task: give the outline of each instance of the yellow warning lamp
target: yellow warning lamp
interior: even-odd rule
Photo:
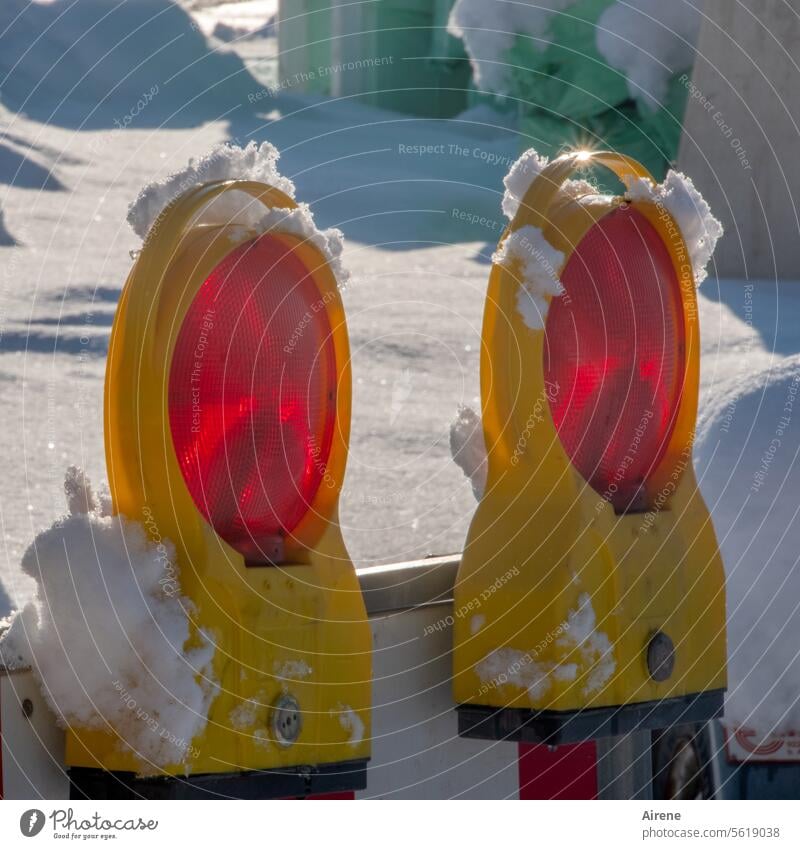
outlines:
[[[488,453],[487,486],[470,527],[455,587],[454,684],[461,736],[557,743],[614,735],[719,715],[726,681],[724,571],[711,521],[692,468],[693,431],[697,412],[700,346],[694,276],[687,248],[676,222],[661,203],[597,194],[584,183],[566,182],[579,167],[605,165],[624,183],[651,176],[635,160],[609,152],[579,152],[554,159],[533,181],[501,242],[524,227],[565,258],[558,272],[564,293],[552,299],[540,330],[525,325],[517,300],[527,296],[520,262],[493,265],[484,315],[481,375],[483,433]],[[528,246],[532,254],[543,253],[532,237]]]
[[[192,626],[210,634],[216,645],[214,668],[219,686],[204,733],[190,743],[191,758],[166,770],[180,779],[136,779],[144,765],[110,733],[72,729],[68,735],[67,758],[73,780],[85,789],[95,787],[109,772],[133,794],[193,796],[210,792],[239,797],[287,796],[364,787],[370,748],[371,637],[359,584],[338,523],[338,504],[348,449],[351,391],[349,343],[343,306],[329,262],[310,241],[281,230],[280,224],[264,232],[243,224],[205,223],[212,203],[245,198],[252,208],[296,208],[284,193],[257,182],[227,181],[194,186],[169,205],[151,229],[125,285],[111,335],[105,387],[105,435],[107,467],[115,511],[158,528],[159,535],[174,542],[182,592],[193,601]]]

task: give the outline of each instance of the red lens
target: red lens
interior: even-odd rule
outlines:
[[[178,461],[193,501],[218,534],[250,561],[270,560],[277,538],[290,534],[308,510],[326,473],[335,419],[336,365],[331,329],[322,296],[304,264],[276,238],[266,235],[234,249],[205,280],[189,308],[177,339],[170,372],[169,409],[171,430]]]
[[[685,364],[682,302],[678,280],[667,246],[646,218],[631,207],[621,206],[593,225],[569,259],[560,277],[566,294],[552,300],[547,320],[544,367],[553,419],[566,452],[581,475],[620,512],[648,507],[644,484],[662,459],[672,433],[679,405]]]

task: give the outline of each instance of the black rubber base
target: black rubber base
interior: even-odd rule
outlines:
[[[459,736],[472,739],[500,740],[555,745],[623,735],[634,731],[662,729],[678,724],[707,721],[722,714],[724,690],[715,690],[675,698],[610,707],[592,708],[574,711],[546,711],[535,712],[527,709],[501,708],[481,705],[463,704],[457,707]]]
[[[257,799],[291,798],[359,790],[366,788],[367,760],[358,760],[313,766],[304,766],[271,770],[185,776],[145,778],[129,772],[109,772],[101,769],[74,767],[69,770],[71,799],[103,799],[107,800],[138,799],[207,799],[214,798]]]

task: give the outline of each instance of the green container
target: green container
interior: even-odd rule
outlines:
[[[433,0],[433,10],[432,31],[430,43],[430,56],[439,61],[462,62],[468,59],[461,40],[451,35],[447,30],[447,25],[455,0]]]
[[[283,88],[343,98],[353,97],[382,108],[423,116],[450,117],[466,108],[471,71],[460,42],[447,34],[446,25],[453,0],[380,0],[360,3],[344,0],[281,0],[279,10],[280,79]]]
[[[280,0],[278,12],[278,38],[279,52],[278,89],[282,91],[294,91],[326,95],[331,95],[331,76],[326,73],[320,73],[320,69],[328,69],[331,63],[332,45],[331,29],[333,16],[330,0]]]
[[[666,102],[654,111],[631,99],[624,75],[609,66],[596,48],[596,21],[613,0],[577,0],[564,15],[553,15],[550,28],[552,43],[544,50],[535,50],[529,37],[518,36],[506,59],[514,68],[510,75],[511,94],[519,100],[520,130],[523,136],[523,147],[534,146],[542,154],[553,156],[568,148],[586,146],[594,148],[605,147],[630,155],[644,164],[660,180],[677,154],[686,90],[674,78]]]

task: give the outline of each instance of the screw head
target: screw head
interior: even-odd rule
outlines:
[[[302,729],[302,715],[299,703],[295,697],[288,693],[283,693],[272,706],[271,715],[271,727],[274,738],[280,747],[288,748],[297,740]]]
[[[669,636],[663,632],[658,631],[651,638],[647,647],[647,664],[649,673],[653,680],[663,682],[670,678],[674,670],[675,660],[674,644]]]

